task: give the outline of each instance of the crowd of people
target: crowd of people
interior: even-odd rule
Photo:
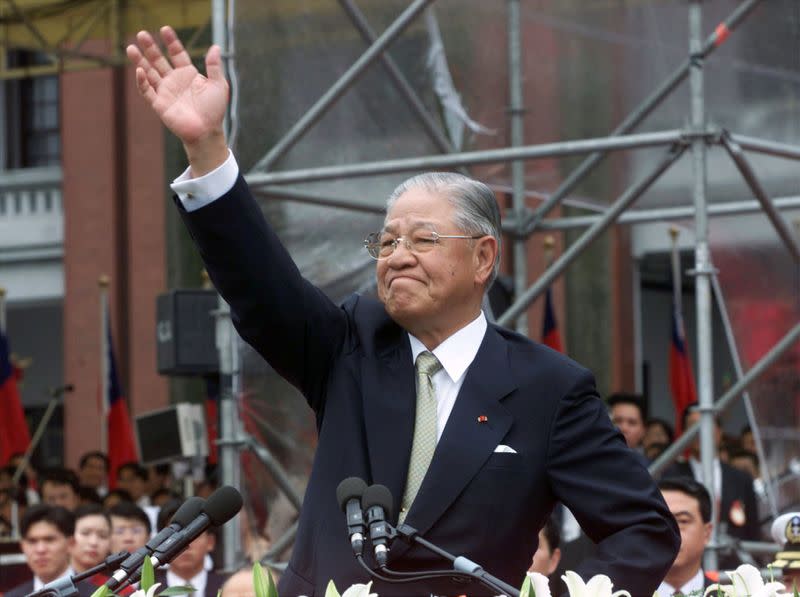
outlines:
[[[124,463],[116,470],[116,488],[108,490],[109,461],[104,453],[95,451],[82,455],[77,471],[66,468],[52,468],[36,471],[29,465],[14,484],[13,478],[23,455],[14,456],[8,465],[0,469],[0,537],[18,538],[29,572],[28,577],[0,597],[20,597],[39,589],[45,584],[86,571],[102,563],[110,555],[123,551],[132,552],[144,546],[151,536],[166,527],[184,499],[175,489],[169,464],[146,468],[135,462]],[[215,597],[228,578],[216,572],[213,557],[217,543],[215,529],[209,529],[197,538],[165,568],[156,570],[156,580],[162,588],[191,586],[196,597]],[[227,595],[246,597],[253,595],[252,582],[243,582],[244,577],[253,579],[247,565],[241,575],[233,574]],[[108,573],[97,573],[76,585],[80,596],[89,596],[109,578]],[[195,486],[196,494],[205,497],[215,489],[214,475]],[[131,587],[121,593],[130,594]]]

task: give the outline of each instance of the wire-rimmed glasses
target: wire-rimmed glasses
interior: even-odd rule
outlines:
[[[370,256],[377,260],[385,259],[392,255],[398,245],[402,242],[407,250],[416,254],[429,252],[443,239],[479,239],[486,235],[443,235],[426,228],[421,228],[411,231],[408,235],[399,236],[384,231],[372,233],[364,240],[364,246]]]

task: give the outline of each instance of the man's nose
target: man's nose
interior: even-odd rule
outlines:
[[[416,260],[416,256],[410,249],[405,238],[401,238],[392,252],[387,259],[390,266],[397,267],[397,265]]]

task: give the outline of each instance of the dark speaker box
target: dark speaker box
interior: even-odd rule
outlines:
[[[192,375],[215,374],[219,372],[219,359],[215,339],[216,324],[213,312],[218,309],[217,293],[213,290],[174,290],[157,296],[157,319],[156,332],[158,373],[165,375]]]

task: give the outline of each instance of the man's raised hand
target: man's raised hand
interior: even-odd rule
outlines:
[[[220,47],[216,46],[210,48],[205,59],[207,76],[203,76],[192,64],[190,57],[174,30],[170,26],[161,27],[160,33],[169,57],[165,57],[152,36],[146,30],[137,34],[136,43],[127,46],[127,54],[132,63],[136,65],[136,78],[139,91],[167,127],[183,142],[194,176],[199,176],[214,169],[227,159],[228,154],[223,131],[223,123],[228,101],[228,86],[222,68]]]

